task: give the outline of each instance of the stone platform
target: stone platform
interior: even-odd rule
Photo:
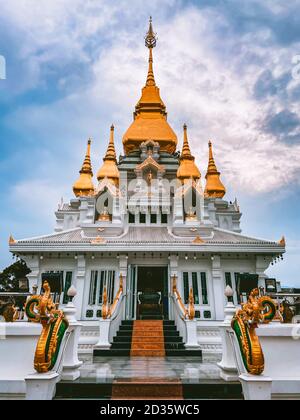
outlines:
[[[60,382],[57,387],[56,399],[95,399],[99,400],[116,399],[130,399],[134,400],[143,399],[166,399],[170,400],[191,399],[199,400],[210,399],[243,399],[240,383],[228,383],[220,379],[217,363],[220,360],[210,357],[202,359],[183,357],[167,357],[163,358],[143,357],[102,357],[101,363],[97,357],[97,363],[87,362],[81,367],[81,378],[74,382]]]

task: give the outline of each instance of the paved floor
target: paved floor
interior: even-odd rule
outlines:
[[[195,358],[180,357],[164,358],[148,358],[144,357],[138,358],[115,358],[103,357],[101,362],[95,363],[85,362],[81,369],[81,377],[80,382],[106,383],[110,383],[115,380],[120,379],[126,379],[147,378],[151,379],[160,378],[173,380],[178,378],[184,383],[194,382],[193,383],[209,381],[219,381],[220,379],[217,363],[220,360],[214,356],[204,356],[202,360]]]

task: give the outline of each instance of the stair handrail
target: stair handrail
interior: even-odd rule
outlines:
[[[117,309],[118,309],[120,305],[119,305],[121,298],[123,294],[123,277],[121,273],[120,278],[120,282],[119,289],[117,293],[113,303],[112,306],[109,305],[108,300],[107,293],[107,289],[105,285],[103,295],[102,314],[102,318],[105,319],[112,319],[112,318],[116,312],[118,314]]]
[[[195,308],[194,297],[193,288],[190,289],[189,297],[188,302],[188,308],[186,308],[184,304],[181,296],[179,290],[178,292],[177,283],[177,277],[175,274],[173,277],[173,294],[175,298],[175,301],[181,312],[183,319],[187,319],[192,320],[195,318]]]

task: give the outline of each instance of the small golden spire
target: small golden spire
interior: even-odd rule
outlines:
[[[280,246],[286,247],[286,241],[285,236],[282,236],[281,240],[278,242]]]
[[[9,241],[9,245],[13,245],[17,243],[17,242],[12,235],[10,235],[9,239],[8,243]]]
[[[195,159],[191,152],[188,139],[187,130],[187,125],[185,124],[183,128],[184,130],[184,136],[183,147],[182,152],[180,158],[180,165],[177,172],[177,178],[183,183],[191,179],[195,181],[201,179],[201,174],[195,163]]]
[[[88,139],[87,150],[84,162],[80,171],[80,177],[73,186],[73,190],[76,197],[89,196],[93,195],[95,191],[92,178],[93,178],[93,174],[91,160],[91,147],[92,139]]]
[[[110,180],[113,184],[118,185],[120,176],[117,164],[116,154],[114,140],[114,127],[112,124],[110,132],[110,139],[107,151],[105,156],[103,160],[105,162],[104,163],[98,172],[97,177],[97,178],[99,182],[106,178]]]
[[[214,158],[213,153],[212,147],[212,143],[210,140],[209,145],[209,161],[208,168],[206,176],[206,181],[205,196],[209,198],[223,198],[226,193],[226,189],[222,183],[220,179],[220,173],[217,169]]]

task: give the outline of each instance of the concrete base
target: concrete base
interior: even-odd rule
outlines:
[[[242,385],[245,400],[271,400],[272,383],[272,379],[268,377],[262,375],[258,376],[247,374],[243,374],[238,377]]]
[[[61,375],[61,380],[68,381],[74,381],[80,377],[80,370],[79,370],[83,363],[84,362],[80,362],[76,365],[74,364],[70,366],[68,366],[64,364],[63,369],[63,371]]]
[[[30,375],[25,378],[26,386],[26,400],[52,400],[55,395],[56,385],[59,379],[59,374],[51,372],[50,373],[38,374],[38,373]]]
[[[223,365],[221,361],[219,364],[218,362],[218,367],[221,369],[220,373],[220,377],[224,380],[230,382],[235,382],[239,379],[236,366],[231,366],[231,367],[227,365],[228,366]]]

